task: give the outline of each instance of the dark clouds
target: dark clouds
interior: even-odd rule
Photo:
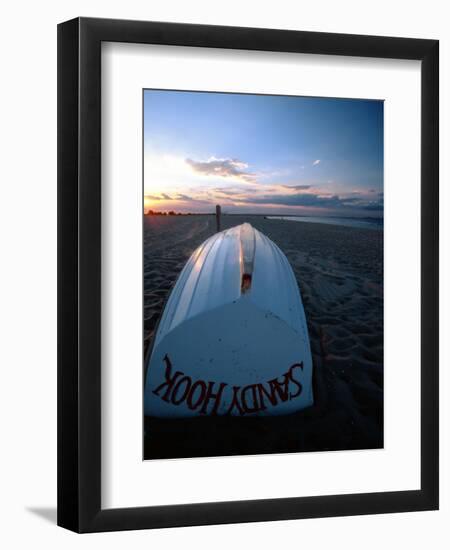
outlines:
[[[190,196],[183,194],[168,195],[167,193],[161,193],[161,195],[154,195],[146,194],[145,197],[151,200],[158,201],[170,201],[174,200],[189,201],[196,200],[196,199]]]
[[[228,196],[234,196],[240,192],[240,190],[223,188],[213,188],[212,190],[213,192]]]
[[[307,190],[311,188],[311,185],[282,185],[283,188],[295,190]]]
[[[300,194],[282,195],[278,194],[271,195],[267,195],[260,197],[249,197],[246,201],[258,204],[276,204],[286,206],[331,207],[335,207],[340,206],[341,200],[338,195],[328,196],[322,196],[312,193],[298,193]]]
[[[193,198],[187,195],[183,194],[177,194],[176,197],[176,199],[180,200],[187,201],[193,200]]]
[[[345,198],[338,195],[320,195],[313,193],[295,193],[297,194],[285,195],[276,194],[270,195],[266,195],[259,197],[248,197],[245,201],[255,204],[273,204],[285,206],[291,206],[329,208],[335,209],[344,208],[352,208],[373,211],[383,211],[383,200],[373,201],[368,201],[358,197]]]
[[[153,200],[158,201],[163,199],[159,196],[148,194],[146,194],[145,197],[146,198],[150,200]]]
[[[307,207],[322,208],[337,211],[341,209],[365,211],[375,213],[382,213],[384,208],[383,199],[381,195],[377,200],[369,200],[361,196],[357,196],[353,193],[351,197],[342,197],[338,195],[322,195],[310,192],[304,192],[291,194],[267,193],[263,195],[246,195],[239,194],[239,190],[222,188],[214,188],[210,191],[214,193],[218,193],[235,200],[239,204],[245,203],[251,205],[277,205],[285,207]],[[160,196],[145,194],[148,199],[156,201],[175,201],[190,202],[192,206],[209,204],[219,199],[213,197],[203,198],[178,193],[171,195],[163,192]],[[295,188],[303,189],[303,186],[295,186]],[[286,187],[294,188],[289,186],[281,186]]]

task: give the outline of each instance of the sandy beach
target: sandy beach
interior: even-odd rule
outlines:
[[[262,216],[226,215],[222,219],[222,229],[248,222],[275,242],[287,256],[293,269],[302,295],[313,354],[315,403],[313,407],[287,417],[265,418],[202,418],[187,420],[161,420],[146,418],[145,423],[144,458],[225,455],[234,454],[378,448],[383,446],[383,231],[379,230],[272,219],[266,219]],[[185,216],[145,216],[144,221],[144,354],[146,354],[167,297],[179,273],[194,249],[215,232],[215,217],[204,215]]]

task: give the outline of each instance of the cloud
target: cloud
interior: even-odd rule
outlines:
[[[374,201],[368,202],[361,198],[353,197],[342,197],[338,195],[331,195],[319,194],[308,192],[310,193],[280,194],[268,194],[256,197],[247,197],[245,201],[254,204],[269,204],[296,207],[307,207],[330,208],[334,209],[345,208],[360,209],[370,211],[383,211],[383,201]]]
[[[181,200],[188,201],[194,200],[193,197],[183,194],[177,194],[176,197],[177,200]]]
[[[319,163],[320,165],[321,160],[319,159],[315,160],[314,160],[312,164],[314,166],[318,165]]]
[[[207,176],[213,176],[225,178],[230,178],[247,183],[256,183],[256,174],[253,173],[247,170],[248,164],[238,159],[232,159],[228,158],[222,159],[212,157],[206,161],[198,161],[188,158],[184,160],[195,172]]]
[[[311,185],[282,185],[283,188],[294,190],[307,190],[311,188]]]
[[[161,197],[156,195],[147,194],[146,193],[145,198],[149,198],[147,199],[158,201],[163,199]]]
[[[232,188],[213,188],[212,191],[216,193],[228,196],[233,196],[241,192],[241,190],[237,190]]]
[[[286,195],[267,195],[260,197],[249,197],[247,201],[258,204],[277,204],[286,206],[331,207],[336,207],[341,205],[342,201],[338,195],[325,196],[312,193],[296,193],[298,194]]]
[[[185,194],[177,193],[176,194],[171,196],[166,193],[162,193],[159,195],[145,194],[145,198],[156,201],[168,201],[177,200],[188,201],[197,200],[193,197]]]

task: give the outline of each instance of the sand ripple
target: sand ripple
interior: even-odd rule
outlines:
[[[222,420],[220,440],[206,442],[204,437],[195,442],[195,432],[190,445],[184,436],[181,449],[167,448],[166,433],[178,429],[176,425],[153,423],[152,430],[161,435],[152,440],[152,445],[146,444],[147,456],[186,456],[280,451],[373,448],[383,446],[383,231],[309,223],[297,223],[281,220],[268,220],[261,216],[223,216],[224,229],[247,221],[276,242],[289,259],[300,287],[309,329],[314,365],[315,406],[294,416],[290,420],[270,419],[260,426],[257,420],[245,423],[249,430]],[[193,250],[215,231],[215,219],[211,216],[180,216],[176,217],[146,217],[144,221],[144,354],[150,343],[166,299],[179,273]],[[185,435],[196,428],[185,422],[182,429]],[[228,427],[233,445],[226,445]],[[242,436],[242,443],[236,447],[238,431]]]

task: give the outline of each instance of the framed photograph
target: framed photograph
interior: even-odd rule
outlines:
[[[58,525],[79,532],[88,532],[427,510],[438,509],[438,41],[429,40],[149,22],[77,18],[58,26]]]

